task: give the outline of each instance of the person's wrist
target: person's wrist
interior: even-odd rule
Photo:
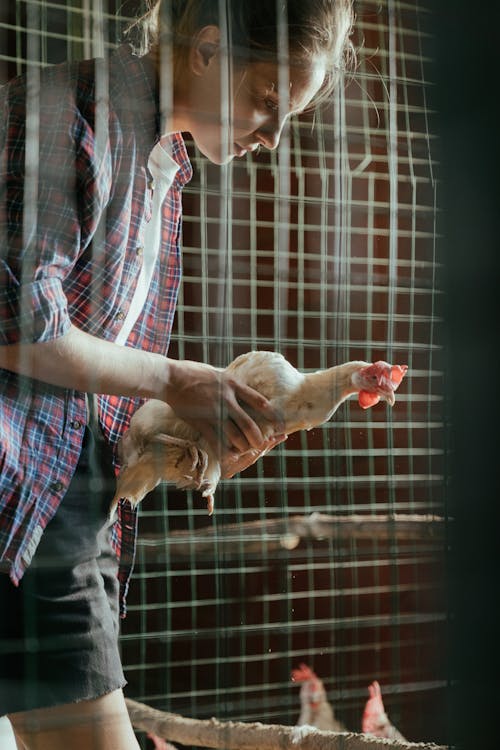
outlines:
[[[176,362],[162,355],[153,353],[149,362],[148,375],[144,390],[144,396],[147,398],[153,398],[166,401],[167,392],[172,388],[173,372]]]
[[[159,377],[159,396],[162,400],[169,401],[169,394],[171,398],[179,388],[182,377],[182,368],[178,360],[164,357],[161,366]]]

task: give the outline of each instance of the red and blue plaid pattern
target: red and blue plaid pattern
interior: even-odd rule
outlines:
[[[127,45],[113,52],[108,62],[91,61],[47,67],[40,72],[39,97],[34,98],[25,78],[16,78],[0,91],[0,344],[49,341],[64,334],[71,323],[93,335],[113,342],[129,307],[142,262],[141,235],[151,213],[151,193],[147,163],[149,153],[161,134],[156,73],[151,59],[134,57]],[[0,556],[16,585],[31,560],[43,530],[57,510],[78,461],[86,418],[85,393],[52,387],[43,382],[0,370]],[[126,345],[163,354],[167,353],[181,275],[181,190],[193,173],[181,134],[171,136],[172,154],[180,167],[162,208],[162,246],[145,304]],[[124,502],[114,529],[114,541],[120,561],[123,606],[134,556],[136,529],[136,513]],[[99,396],[99,418],[106,438],[112,445],[120,438],[140,400]]]

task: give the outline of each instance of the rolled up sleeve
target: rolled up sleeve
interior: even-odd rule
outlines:
[[[71,324],[68,312],[67,300],[62,288],[61,280],[54,277],[26,284],[0,288],[0,344],[5,345],[19,343],[39,343],[57,338],[65,334],[69,329]]]

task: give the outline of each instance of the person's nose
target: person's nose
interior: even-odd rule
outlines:
[[[271,150],[276,149],[279,143],[286,120],[285,116],[279,120],[276,119],[260,127],[256,132],[257,139],[260,145]]]

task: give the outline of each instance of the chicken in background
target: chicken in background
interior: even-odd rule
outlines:
[[[294,669],[291,676],[293,682],[301,683],[300,694],[299,694],[301,706],[300,714],[297,722],[297,726],[305,725],[328,731],[345,732],[346,728],[336,717],[333,708],[327,699],[326,692],[322,681],[308,665],[301,663],[298,669]]]
[[[391,365],[381,361],[371,364],[361,361],[354,361],[308,374],[300,373],[281,354],[267,351],[252,351],[236,358],[225,370],[236,379],[247,384],[265,396],[283,417],[285,434],[318,426],[330,419],[343,401],[356,394],[362,408],[370,408],[382,399],[392,406],[395,402],[395,392],[408,369],[406,365]],[[179,489],[194,489],[200,491],[207,502],[209,514],[213,512],[215,491],[222,474],[218,458],[203,437],[177,416],[171,407],[163,401],[152,399],[143,404],[132,417],[129,429],[118,444],[118,454],[122,467],[117,480],[116,492],[111,504],[110,513],[111,519],[120,498],[127,499],[134,506],[163,480],[173,482]],[[271,423],[254,416],[266,440],[274,434]],[[260,456],[256,450],[244,454],[255,460]]]
[[[394,740],[407,741],[394,725],[390,721],[385,711],[380,686],[378,682],[374,680],[368,688],[369,696],[365,706],[362,718],[362,732],[376,737]]]

